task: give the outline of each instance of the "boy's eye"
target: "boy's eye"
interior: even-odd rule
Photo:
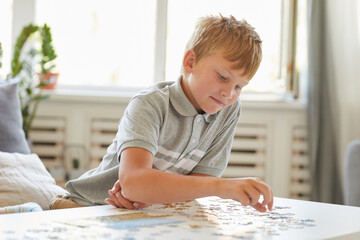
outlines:
[[[222,80],[226,80],[226,77],[223,76],[219,74],[219,78]]]
[[[238,84],[237,86],[236,84],[235,89],[241,89],[241,88]]]

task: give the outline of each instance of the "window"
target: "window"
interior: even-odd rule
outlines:
[[[55,49],[58,55],[57,64],[57,69],[60,73],[59,80],[60,84],[73,85],[110,86],[133,87],[144,87],[153,81],[155,29],[156,0],[135,0],[129,1],[109,0],[105,1],[93,0],[36,0],[36,23],[40,25],[46,23],[51,27]]]
[[[225,16],[232,15],[239,19],[244,18],[256,29],[263,41],[263,60],[258,71],[251,82],[244,90],[255,92],[285,93],[291,89],[292,74],[289,70],[294,62],[294,32],[293,25],[295,0],[152,0],[135,0],[129,1],[109,0],[105,1],[95,0],[33,0],[35,7],[35,23],[40,25],[46,22],[51,27],[55,48],[58,54],[57,69],[60,73],[59,86],[88,86],[108,88],[125,87],[143,88],[157,81],[174,80],[179,76],[184,48],[198,18],[207,15],[220,13]]]
[[[11,42],[11,33],[12,11],[12,1],[0,1],[0,30],[1,28],[0,35],[0,41],[2,49],[2,56],[0,53],[0,62],[2,65],[0,69],[0,79],[6,77],[6,76],[10,71],[11,51],[12,53]]]

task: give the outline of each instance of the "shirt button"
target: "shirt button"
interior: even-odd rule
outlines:
[[[196,119],[197,124],[198,123],[202,120],[201,119],[200,117]]]
[[[193,145],[194,144],[196,143],[196,139],[194,137],[192,140]]]

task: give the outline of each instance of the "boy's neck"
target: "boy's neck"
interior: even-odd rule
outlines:
[[[185,95],[190,102],[199,114],[204,114],[205,112],[201,109],[200,108],[195,106],[194,103],[196,103],[196,101],[192,94],[188,85],[188,81],[187,80],[188,76],[182,76],[180,80],[180,84],[182,89],[185,94]]]

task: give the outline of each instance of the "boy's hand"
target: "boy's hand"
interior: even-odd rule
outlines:
[[[121,187],[119,181],[119,180],[115,182],[114,187],[110,190],[108,192],[111,198],[107,198],[106,197],[105,202],[113,206],[120,208],[132,209],[135,208],[144,208],[150,206],[150,204],[141,203],[137,202],[133,202],[125,198],[121,192]]]
[[[240,179],[223,179],[224,186],[221,183],[220,197],[225,198],[229,198],[237,201],[241,203],[242,205],[247,206],[249,205],[261,212],[266,212],[267,209],[271,211],[273,206],[273,194],[271,188],[267,185],[259,178],[242,178]],[[260,204],[259,200],[262,194],[263,200]]]

